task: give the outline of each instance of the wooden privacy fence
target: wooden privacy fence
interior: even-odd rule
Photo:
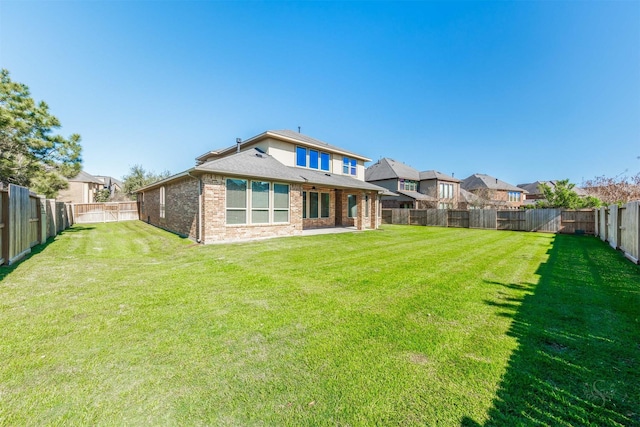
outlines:
[[[422,210],[406,209],[383,209],[382,219],[383,223],[467,228],[477,228],[503,230],[547,232],[551,233],[594,234],[595,228],[595,214],[593,210],[532,209],[526,210],[505,210],[483,209],[462,210],[440,209],[426,209]]]
[[[46,241],[48,237],[54,236],[71,225],[70,212],[66,204],[52,200],[47,200],[32,193],[26,188],[10,184],[7,190],[0,190],[0,264],[12,264],[31,252],[31,248]]]
[[[139,219],[138,209],[136,200],[127,202],[117,202],[99,203],[73,204],[73,214],[75,223],[88,223],[113,222],[135,220]]]
[[[596,210],[596,229],[595,234],[602,240],[608,242],[611,247],[615,249],[620,249],[625,255],[629,259],[636,264],[640,263],[640,201],[634,201],[621,206],[613,205]]]

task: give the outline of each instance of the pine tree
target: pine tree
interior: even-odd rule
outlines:
[[[43,101],[36,103],[31,97],[27,85],[12,81],[7,70],[3,68],[0,72],[0,182],[15,184],[30,188],[34,192],[52,198],[56,196],[59,190],[68,187],[67,179],[77,175],[81,169],[81,154],[80,135],[72,134],[68,139],[54,133],[54,130],[61,127],[59,120],[49,112],[49,106]]]

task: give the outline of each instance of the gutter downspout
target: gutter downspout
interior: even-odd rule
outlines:
[[[198,185],[198,215],[197,219],[198,221],[196,241],[198,243],[203,243],[202,232],[202,201],[203,196],[202,187],[202,179],[194,176],[189,173],[188,172],[188,176],[196,180]]]

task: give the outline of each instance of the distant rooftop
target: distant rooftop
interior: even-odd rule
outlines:
[[[525,190],[491,176],[484,174],[474,174],[461,181],[461,188],[468,190],[483,189],[511,191],[526,192]]]

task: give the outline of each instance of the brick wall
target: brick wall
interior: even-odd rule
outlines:
[[[170,225],[172,230],[180,235],[187,236],[193,239],[197,239],[198,215],[198,193],[199,181],[190,177],[185,178],[172,182],[171,185],[167,185],[165,191],[165,225]]]
[[[190,176],[171,182],[164,185],[165,191],[165,218],[160,218],[160,192],[162,187],[158,187],[144,192],[143,200],[139,199],[141,202],[141,212],[140,219],[149,223],[177,234],[186,237],[196,240],[197,236],[198,206],[198,181]]]
[[[336,221],[336,206],[335,202],[336,198],[336,191],[332,189],[304,185],[301,191],[324,193],[329,193],[330,200],[329,213],[329,218],[303,218],[303,229],[323,228],[330,227],[335,227]],[[302,209],[301,214],[302,216]]]
[[[344,190],[340,191],[336,191],[336,199],[340,201],[337,207],[339,206],[339,210],[336,215],[336,226],[340,226],[347,227],[354,226],[360,229],[364,229],[368,228],[377,229],[381,221],[377,214],[381,212],[379,205],[380,201],[376,192],[364,192],[361,190]],[[348,218],[348,194],[356,195],[357,214],[355,218]],[[367,203],[368,205],[368,216],[367,213]],[[369,196],[367,201],[365,196]]]
[[[289,213],[290,219],[289,224],[262,224],[240,225],[227,225],[225,208],[226,204],[226,189],[224,177],[216,175],[203,175],[203,243],[210,243],[239,241],[262,238],[297,235],[302,233],[302,187],[298,184],[290,184],[290,209]]]

